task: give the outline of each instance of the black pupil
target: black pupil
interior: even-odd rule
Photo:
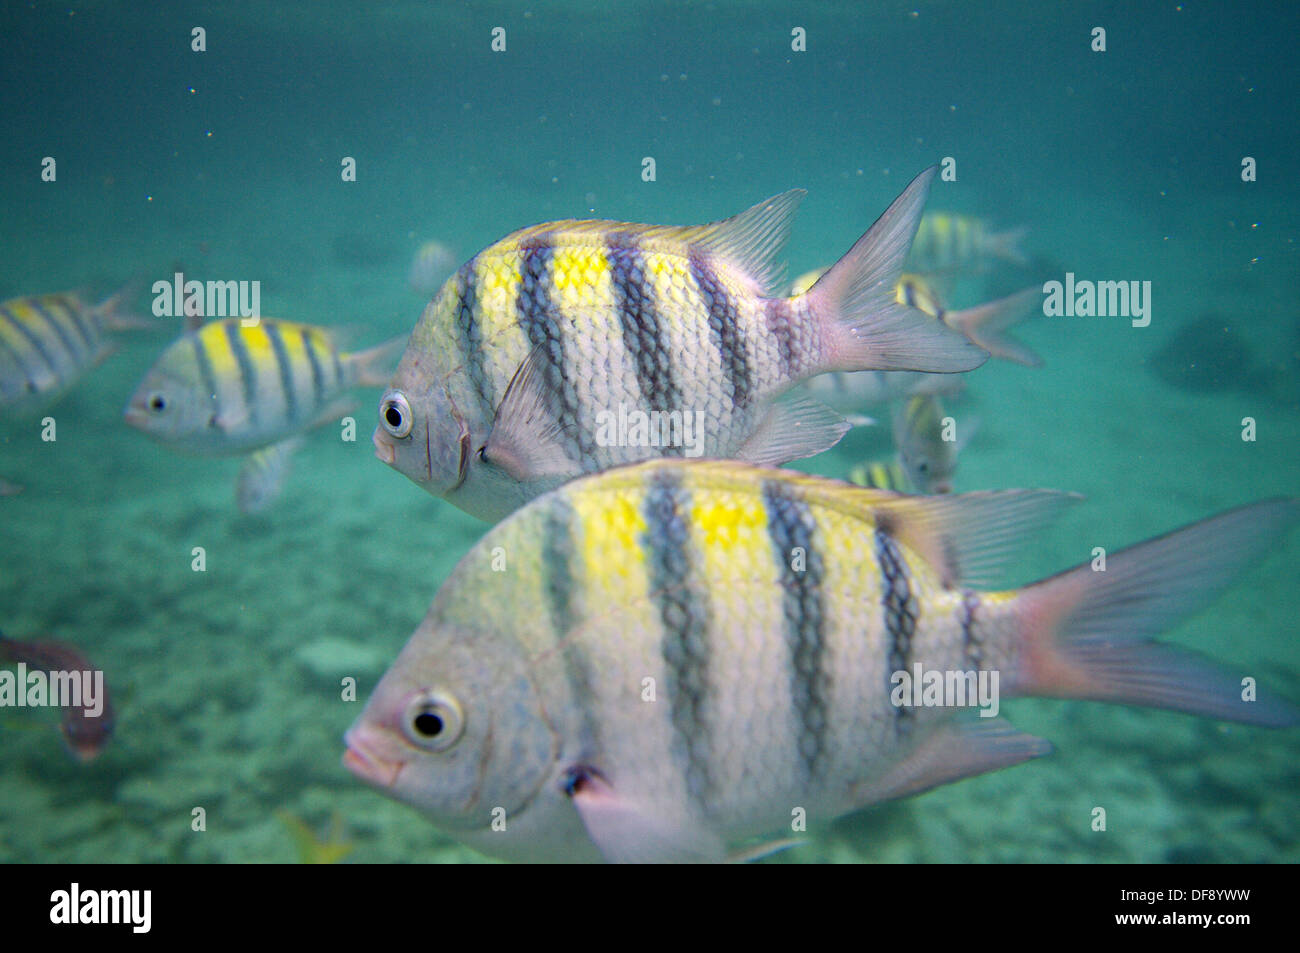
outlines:
[[[150,400],[150,407],[155,410],[162,410],[165,405],[165,400],[162,395],[153,395]]]
[[[443,731],[444,725],[442,718],[432,712],[424,712],[417,716],[414,721],[415,728],[421,735],[431,738],[435,737]]]
[[[402,415],[400,410],[394,405],[390,404],[385,411],[385,418],[387,422],[391,427],[396,428],[400,427],[402,423]]]

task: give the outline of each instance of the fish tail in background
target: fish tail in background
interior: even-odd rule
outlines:
[[[1029,227],[1021,226],[1004,232],[987,234],[985,239],[988,252],[996,257],[1021,267],[1028,266],[1028,258],[1019,246],[1029,232]]]
[[[1214,599],[1242,569],[1271,549],[1300,516],[1300,499],[1274,499],[1240,507],[1110,555],[1105,570],[1094,571],[1088,563],[1027,587],[1017,597],[1016,611],[1020,624],[1017,666],[1010,690],[1019,695],[1085,699],[1174,710],[1218,719],[1274,727],[1300,724],[1300,709],[1261,688],[1256,701],[1243,700],[1241,678],[1190,651],[1154,642],[1155,636]]]
[[[821,326],[825,347],[823,371],[890,370],[919,370],[935,372],[961,372],[975,369],[987,359],[987,355],[965,338],[924,313],[896,301],[896,289],[936,170],[935,166],[918,175],[868,231],[804,296],[812,316]]]
[[[162,325],[159,320],[146,317],[135,310],[131,303],[141,294],[147,280],[141,275],[132,278],[119,289],[91,309],[106,330],[118,331],[141,330],[156,330]]]
[[[409,334],[403,334],[366,350],[347,355],[347,360],[352,368],[356,385],[363,387],[387,387],[394,373],[396,362],[400,357],[409,339]]]
[[[951,327],[963,333],[972,341],[995,357],[1033,367],[1042,366],[1043,360],[1031,349],[1003,333],[1009,327],[1022,321],[1042,299],[1042,292],[1036,286],[976,307],[944,313],[943,320]]]

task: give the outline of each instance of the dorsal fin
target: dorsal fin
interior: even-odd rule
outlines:
[[[688,229],[688,240],[738,268],[758,283],[764,295],[771,296],[784,284],[785,264],[777,260],[788,239],[794,214],[806,193],[804,189],[794,189],[769,198],[736,215],[721,221]]]

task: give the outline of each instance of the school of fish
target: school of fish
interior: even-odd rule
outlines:
[[[436,591],[431,606],[345,736],[344,766],[365,784],[424,813],[444,833],[486,855],[522,861],[709,862],[752,859],[789,845],[791,812],[805,812],[814,830],[845,813],[1049,754],[1050,742],[1018,731],[997,715],[997,697],[1040,696],[1148,706],[1263,727],[1295,727],[1300,709],[1265,686],[1244,701],[1238,676],[1156,637],[1210,602],[1300,519],[1300,499],[1272,499],[1237,508],[1111,555],[1105,573],[1085,564],[1015,590],[1000,588],[1000,572],[1027,537],[1079,498],[1054,489],[955,490],[959,455],[979,426],[962,406],[966,378],[990,358],[1034,369],[1044,360],[1007,332],[1040,304],[1038,287],[953,309],[971,279],[1005,268],[1024,278],[1026,233],[950,212],[923,214],[935,169],[920,173],[837,262],[785,284],[782,254],[803,191],[790,190],[709,225],[673,226],[567,219],[514,230],[459,265],[446,244],[425,242],[412,260],[407,282],[430,299],[410,333],[353,352],[335,328],[271,318],[185,316],[185,328],[158,354],[124,408],[125,424],[183,453],[240,458],[234,501],[243,515],[270,510],[289,481],[293,456],[315,430],[355,410],[357,389],[382,389],[372,438],[377,458],[445,502],[492,524]],[[95,305],[73,291],[0,301],[0,416],[25,422],[60,399],[114,352],[116,333],[152,326],[131,314],[129,287]],[[837,480],[781,468],[831,448],[886,407],[894,454],[862,461]],[[955,671],[996,690],[980,707],[899,694],[900,674]],[[100,755],[116,725],[106,697],[103,721],[76,707],[63,712],[64,741],[80,761]],[[0,659],[50,672],[90,664],[66,643],[0,640]],[[0,478],[0,497],[41,492],[23,473],[23,486]]]

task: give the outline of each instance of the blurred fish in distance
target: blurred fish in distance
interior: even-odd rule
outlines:
[[[416,292],[426,297],[430,297],[438,291],[446,280],[457,267],[459,262],[454,251],[444,244],[436,240],[431,240],[422,244],[413,257],[408,274],[408,285]]]
[[[150,321],[127,310],[128,301],[137,288],[134,282],[97,304],[90,305],[76,292],[19,297],[0,302],[0,416],[26,416],[53,404],[89,372],[113,354],[118,347],[106,332],[155,327]]]
[[[263,510],[277,496],[287,473],[290,455],[300,444],[294,438],[352,412],[357,406],[350,393],[356,388],[381,386],[387,379],[393,359],[407,338],[403,335],[361,352],[344,352],[329,328],[269,318],[247,326],[238,318],[222,318],[204,324],[190,316],[186,332],[163,351],[141,381],[124,412],[126,423],[161,443],[186,452],[210,455],[262,454],[244,465],[236,495],[244,512]]]
[[[0,633],[0,661],[10,661],[58,678],[67,685],[76,682],[78,688],[89,682],[84,689],[89,692],[96,685],[100,692],[94,697],[82,696],[79,703],[63,706],[60,729],[67,749],[75,759],[84,763],[96,759],[109,742],[115,727],[115,714],[102,672],[94,667],[77,648],[67,643],[51,640],[23,642],[11,639]],[[86,677],[71,678],[72,672]]]

